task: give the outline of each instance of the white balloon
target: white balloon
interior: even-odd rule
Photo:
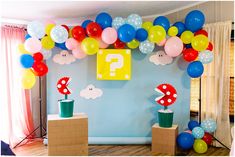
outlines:
[[[30,22],[27,26],[27,30],[28,34],[32,37],[34,37],[38,39],[39,39],[43,38],[45,34],[45,30],[44,26],[41,22],[37,21],[34,21]]]
[[[50,58],[52,54],[52,51],[50,50],[42,49],[41,52],[43,55],[44,60],[46,60]]]

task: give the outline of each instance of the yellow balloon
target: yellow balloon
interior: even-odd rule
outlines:
[[[146,29],[145,30],[149,31],[150,28],[154,26],[153,25],[152,22],[148,21],[147,21],[142,24],[142,28]]]
[[[206,142],[201,139],[196,139],[194,142],[193,149],[194,147],[195,152],[200,153],[198,154],[202,154],[206,152],[208,148]]]
[[[47,50],[49,50],[53,48],[54,48],[55,44],[55,43],[51,38],[50,36],[46,36],[42,38],[41,41],[42,47]]]
[[[18,47],[18,51],[22,54],[32,54],[32,53],[27,51],[26,49],[25,51],[24,44],[19,44]]]
[[[31,71],[33,70],[27,69],[23,71],[22,80],[21,78],[22,86],[24,89],[30,89],[34,86],[36,82],[36,78],[33,72]]]
[[[50,35],[50,33],[53,27],[55,27],[55,24],[47,24],[45,28],[45,32],[49,37]]]
[[[127,46],[132,49],[134,49],[138,47],[140,43],[139,42],[138,40],[134,39],[133,40],[127,43]]]
[[[82,50],[88,55],[92,55],[96,54],[99,50],[99,43],[96,39],[89,37],[86,38],[82,41],[81,46]]]
[[[190,31],[184,31],[181,35],[181,37],[180,37],[182,41],[184,44],[188,44],[192,42],[191,41],[194,36],[194,34]]]
[[[168,30],[168,35],[172,37],[177,35],[178,33],[178,28],[174,26],[171,26]]]
[[[156,26],[151,27],[148,34],[149,34],[148,38],[150,42],[160,43],[161,41],[165,39],[166,35],[166,33],[165,29],[161,26],[158,25]]]
[[[208,38],[204,35],[198,35],[194,37],[193,36],[191,43],[191,44],[193,48],[194,49],[198,51],[201,51],[206,50],[207,46],[208,47],[209,42]]]

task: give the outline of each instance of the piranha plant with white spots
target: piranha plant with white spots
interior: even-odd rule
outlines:
[[[60,93],[64,95],[65,95],[65,99],[67,99],[69,94],[71,94],[71,90],[68,88],[69,82],[70,84],[71,78],[69,77],[64,77],[60,79],[59,79],[57,83],[57,88]]]
[[[156,103],[160,104],[160,105],[164,106],[164,110],[162,109],[158,111],[159,117],[159,125],[162,127],[170,127],[172,126],[173,116],[173,111],[169,110],[168,107],[169,106],[173,104],[176,101],[177,97],[177,92],[175,88],[172,85],[168,84],[159,84],[155,89],[155,91],[159,93],[161,95],[155,98]],[[167,123],[167,119],[169,119],[169,120]]]

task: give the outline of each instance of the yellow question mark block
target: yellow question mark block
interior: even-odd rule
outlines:
[[[97,80],[130,80],[131,78],[131,50],[129,49],[100,49],[98,53],[97,54]]]

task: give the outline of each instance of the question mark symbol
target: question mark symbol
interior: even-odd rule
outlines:
[[[110,65],[110,76],[115,76],[116,74],[116,69],[119,69],[123,67],[123,56],[119,54],[108,54],[106,57],[106,62],[112,62]],[[112,61],[113,59],[117,59],[117,61],[113,62]]]

